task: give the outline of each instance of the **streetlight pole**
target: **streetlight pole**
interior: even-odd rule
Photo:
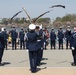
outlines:
[[[54,19],[52,19],[52,28],[54,28]]]

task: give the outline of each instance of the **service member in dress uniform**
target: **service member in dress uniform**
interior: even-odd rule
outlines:
[[[53,46],[55,50],[56,46],[56,35],[53,27],[50,33],[50,37],[51,45],[51,50],[52,48]]]
[[[16,30],[14,26],[11,32],[12,44],[12,50],[16,50],[17,49],[16,46],[16,41],[18,36],[18,32],[17,34]]]
[[[23,28],[21,28],[21,31],[19,33],[20,45],[20,50],[22,50],[22,46],[24,50],[25,48],[24,38],[25,34]]]
[[[39,66],[43,56],[43,47],[44,41],[43,36],[43,32],[39,25],[36,25],[36,29],[35,30],[38,36],[37,41],[38,54],[37,57],[37,66]]]
[[[2,58],[4,51],[5,46],[4,43],[4,35],[1,30],[0,28],[0,66],[4,65],[3,64],[2,62]]]
[[[2,30],[2,32],[4,35],[5,47],[7,51],[7,44],[8,36],[5,26]]]
[[[69,45],[71,50],[71,31],[70,26],[67,26],[67,27],[65,34],[66,44],[66,48],[67,50]]]
[[[58,36],[59,48],[59,50],[61,46],[63,50],[63,42],[64,34],[62,28],[60,27],[58,31]]]
[[[30,24],[29,27],[29,32],[27,34],[27,39],[28,45],[25,46],[29,46],[25,48],[28,48],[29,55],[30,65],[30,69],[32,73],[35,73],[37,70],[37,51],[38,53],[37,44],[37,38],[38,36],[36,32],[35,31],[36,26],[34,24]]]
[[[71,46],[73,58],[74,62],[70,65],[75,66],[76,66],[76,27],[75,25],[74,30],[71,36]]]

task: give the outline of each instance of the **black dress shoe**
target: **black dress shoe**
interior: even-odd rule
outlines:
[[[37,64],[37,66],[40,66],[40,64]]]
[[[0,63],[0,66],[4,66],[4,64],[2,63]]]
[[[56,49],[55,47],[54,50]]]
[[[74,63],[70,64],[73,66],[76,66],[76,64]]]
[[[36,73],[37,71],[36,69],[35,71],[31,71],[31,73]]]
[[[31,73],[36,73],[36,71],[31,71]]]

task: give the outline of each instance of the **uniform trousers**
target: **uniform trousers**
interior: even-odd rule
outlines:
[[[23,46],[23,49],[25,49],[25,45],[24,40],[20,40],[20,48],[21,50]]]
[[[37,53],[37,66],[39,66],[43,56],[43,50],[39,49]]]
[[[51,40],[51,49],[52,49],[53,45],[55,50],[55,40]]]
[[[16,51],[16,39],[12,39],[12,50],[14,50],[14,46]]]
[[[2,62],[2,58],[4,50],[4,48],[0,48],[0,64]]]
[[[30,64],[30,68],[32,72],[35,72],[37,68],[37,51],[29,51],[29,56]]]
[[[70,40],[66,40],[66,48],[67,50],[70,43],[70,50],[71,48],[71,44]]]
[[[63,50],[63,39],[59,39],[59,50],[61,46]]]
[[[72,50],[73,59],[75,64],[76,64],[76,47],[75,50]]]

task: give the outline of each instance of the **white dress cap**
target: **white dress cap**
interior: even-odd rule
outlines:
[[[33,30],[37,27],[33,24],[30,24],[29,27],[30,30]]]

